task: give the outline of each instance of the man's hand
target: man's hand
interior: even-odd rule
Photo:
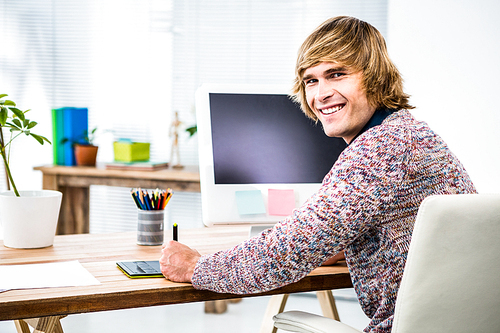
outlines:
[[[201,256],[197,251],[192,249],[187,246],[175,241],[170,241],[162,246],[162,255],[159,261],[162,273],[169,280],[176,282],[190,282],[197,262]]]
[[[344,251],[341,251],[334,256],[327,260],[321,265],[323,266],[328,265],[332,265],[341,260],[345,259]]]

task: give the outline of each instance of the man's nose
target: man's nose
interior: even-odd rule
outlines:
[[[325,101],[334,94],[334,90],[332,86],[326,82],[321,80],[318,84],[318,88],[316,97],[319,102],[323,102]]]

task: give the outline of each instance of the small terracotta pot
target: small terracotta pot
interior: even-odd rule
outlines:
[[[76,164],[80,166],[95,166],[96,164],[96,159],[98,148],[97,146],[89,145],[84,145],[76,144],[74,147]]]

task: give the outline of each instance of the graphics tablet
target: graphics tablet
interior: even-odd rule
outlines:
[[[131,278],[144,278],[159,277],[163,277],[163,274],[161,272],[159,261],[131,261],[129,262],[117,262],[118,268],[126,275]]]

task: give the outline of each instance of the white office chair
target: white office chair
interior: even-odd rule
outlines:
[[[409,253],[397,299],[392,332],[426,332],[462,332],[466,333],[475,332],[500,332],[500,194],[465,194],[455,195],[432,196],[423,200],[418,213],[410,246]],[[293,332],[324,333],[351,333],[359,331],[342,323],[323,317],[298,311],[288,311],[274,317],[276,327]]]

